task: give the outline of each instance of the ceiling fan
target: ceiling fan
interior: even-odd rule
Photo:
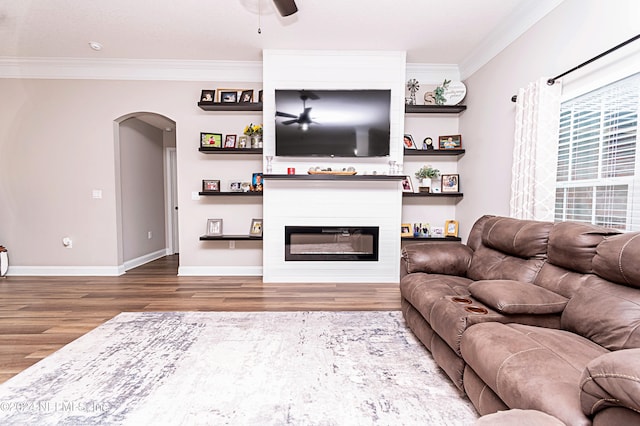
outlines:
[[[279,13],[284,17],[292,15],[296,13],[298,9],[296,5],[295,0],[273,0],[274,3]]]
[[[291,113],[276,111],[276,116],[291,118],[291,120],[287,120],[282,122],[283,125],[290,125],[295,123],[299,124],[301,130],[306,131],[310,124],[319,124],[312,120],[310,114],[312,107],[306,107],[306,101],[310,99],[313,100],[318,100],[319,98],[315,93],[308,91],[300,91],[300,98],[303,103],[303,111],[298,115],[291,114]]]

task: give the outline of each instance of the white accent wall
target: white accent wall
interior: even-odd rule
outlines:
[[[401,222],[402,200],[399,181],[341,181],[275,180],[265,179],[263,206],[263,282],[397,282],[399,271],[400,242],[399,227]],[[402,138],[404,126],[404,85],[406,65],[404,52],[302,51],[286,51],[266,50],[263,55],[264,121],[264,155],[274,155],[275,149],[275,89],[391,89],[391,143],[390,156],[382,158],[332,159],[277,158],[273,161],[273,174],[283,174],[288,167],[295,167],[298,174],[306,174],[310,166],[335,167],[354,166],[359,174],[388,173],[390,160],[400,161],[402,157]],[[284,261],[284,225],[309,226],[376,226],[380,227],[379,258],[378,262],[316,262]]]

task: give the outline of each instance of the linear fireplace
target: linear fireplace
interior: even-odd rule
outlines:
[[[379,227],[370,226],[360,227],[312,226],[285,226],[285,261],[378,261]]]

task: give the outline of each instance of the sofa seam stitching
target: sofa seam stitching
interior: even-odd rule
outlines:
[[[507,362],[513,357],[520,354],[532,351],[544,349],[545,348],[539,347],[534,347],[536,348],[531,348],[517,352],[512,354],[504,360],[503,360],[498,369],[495,376],[496,386],[497,389],[499,394],[501,394],[499,378],[501,371]]]

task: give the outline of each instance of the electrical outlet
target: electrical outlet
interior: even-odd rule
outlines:
[[[152,239],[152,231],[148,231],[148,235],[147,233],[148,239]]]

